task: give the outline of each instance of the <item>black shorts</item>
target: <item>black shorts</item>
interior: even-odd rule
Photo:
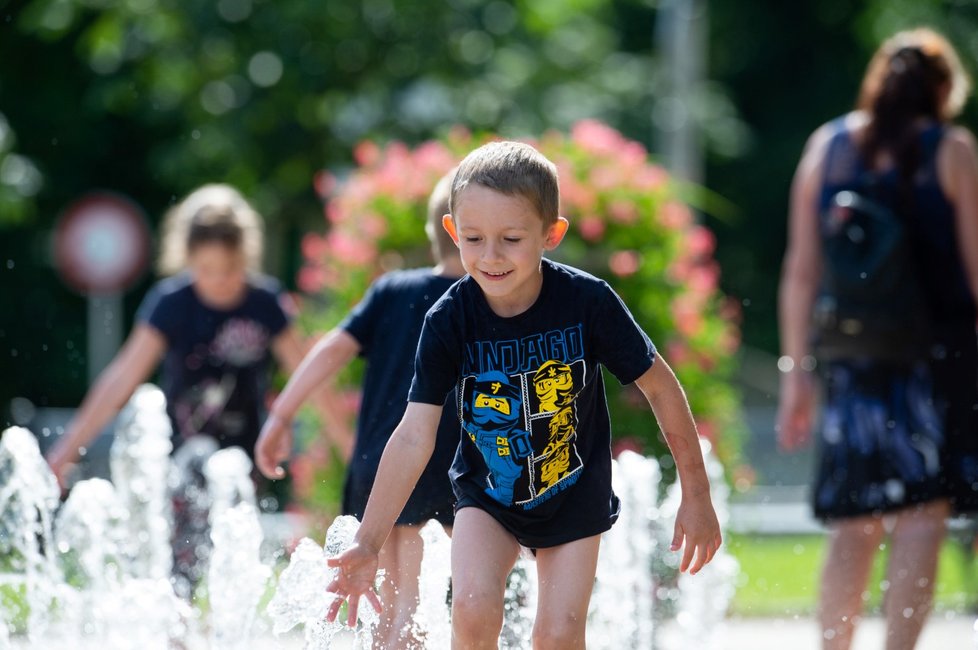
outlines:
[[[396,525],[419,525],[433,519],[446,526],[450,526],[454,524],[455,500],[447,474],[441,481],[427,480],[423,477],[412,493],[396,521]],[[344,486],[343,501],[343,514],[353,516],[362,521],[368,498],[373,485],[373,476],[360,477],[354,472],[349,472]]]

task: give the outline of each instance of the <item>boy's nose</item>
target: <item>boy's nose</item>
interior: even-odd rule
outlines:
[[[499,259],[499,247],[497,243],[491,242],[487,242],[483,249],[483,259],[487,261],[494,261]]]

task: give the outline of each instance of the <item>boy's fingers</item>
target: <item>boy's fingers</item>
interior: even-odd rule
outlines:
[[[337,596],[333,601],[327,611],[326,616],[326,620],[330,622],[335,622],[337,616],[340,608],[345,599],[345,598],[341,596]]]
[[[368,601],[373,607],[377,613],[382,613],[382,604],[377,594],[371,589],[366,592],[366,596]]]
[[[693,553],[695,549],[694,545],[688,542],[688,539],[683,552],[682,560],[680,564],[680,572],[686,571],[689,567],[693,557]]]
[[[351,596],[348,600],[348,614],[347,623],[350,628],[356,627],[359,600],[359,596]]]
[[[670,545],[670,551],[677,551],[681,547],[684,535],[684,533],[681,524],[677,521],[674,528],[674,535]]]

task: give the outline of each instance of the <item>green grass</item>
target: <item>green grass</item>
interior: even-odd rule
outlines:
[[[762,536],[729,534],[728,550],[741,564],[736,593],[730,612],[738,616],[771,616],[812,615],[816,609],[819,581],[826,544],[825,536]],[[978,606],[978,564],[973,554],[959,542],[950,540],[945,543],[940,556],[935,601],[937,610],[974,611]],[[866,611],[878,611],[881,603],[880,583],[885,574],[886,547],[877,554],[869,583],[870,597]]]

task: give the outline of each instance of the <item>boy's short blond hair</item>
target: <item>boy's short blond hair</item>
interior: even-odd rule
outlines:
[[[443,216],[450,213],[450,201],[452,182],[457,168],[450,171],[438,181],[429,198],[427,209],[427,215],[425,230],[430,243],[436,263],[440,263],[452,255],[458,255],[458,250],[454,241],[442,225]]]
[[[535,148],[527,144],[513,141],[499,141],[486,144],[468,154],[460,164],[454,178],[451,189],[450,206],[453,211],[463,190],[470,184],[477,184],[507,195],[523,197],[531,204],[543,221],[544,226],[548,227],[558,220],[559,200],[558,174],[556,166]]]

